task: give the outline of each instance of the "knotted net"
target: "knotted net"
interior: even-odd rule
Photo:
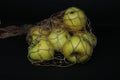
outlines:
[[[32,31],[34,32],[29,31],[26,38],[28,42],[29,45],[33,47],[36,46],[38,46],[37,48],[38,48],[35,52],[35,53],[39,53],[43,51],[46,51],[49,56],[50,54],[50,57],[48,61],[47,59],[45,60],[40,61],[34,60],[31,59],[29,54],[28,53],[28,58],[31,63],[38,66],[51,66],[62,67],[66,67],[74,65],[76,63],[73,63],[67,60],[63,54],[62,55],[62,51],[60,47],[59,51],[52,51],[55,53],[53,54],[52,55],[51,50],[53,50],[51,47],[47,47],[47,49],[42,48],[38,45],[40,42],[42,40],[46,42],[46,45],[49,45],[50,44],[48,38],[49,34],[55,29],[62,29],[68,32],[70,35],[71,37],[74,33],[74,32],[66,28],[67,24],[66,26],[63,22],[63,16],[65,11],[61,11],[61,12],[56,13],[51,16],[50,18],[46,19],[43,21],[37,23],[32,27],[36,27],[37,25],[38,31],[39,32],[34,33],[35,30]],[[90,21],[87,17],[87,22],[83,30],[83,31],[92,33],[92,29],[91,26]],[[60,39],[61,38],[57,37],[60,36],[60,34],[56,34],[57,36],[56,38],[55,36],[56,41],[57,39],[58,44],[59,42],[63,37]],[[77,47],[79,44],[83,45],[79,42],[76,46],[76,47],[72,46],[73,48],[73,53],[74,51]],[[67,37],[65,38],[69,41],[71,40]],[[86,49],[84,50],[87,51],[87,47],[82,46]],[[86,54],[83,55],[87,55],[87,52],[84,53]],[[88,55],[89,59],[91,55]],[[31,39],[33,39],[32,37],[34,36],[34,40]],[[80,38],[80,40],[83,39],[85,38]],[[78,16],[79,20],[81,20],[80,17],[79,18]],[[73,21],[70,18],[71,22]],[[92,49],[94,48],[91,45]],[[39,57],[42,57],[40,54]],[[59,31],[57,32],[59,33]],[[71,44],[73,44],[72,42]],[[89,44],[89,41],[88,42]]]

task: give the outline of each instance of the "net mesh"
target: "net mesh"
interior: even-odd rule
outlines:
[[[72,33],[71,30],[67,29],[68,28],[64,27],[68,25],[64,25],[62,17],[63,17],[65,11],[61,11],[61,12],[56,13],[51,16],[50,18],[46,19],[43,21],[39,22],[34,25],[36,28],[37,29],[31,30],[29,31],[26,39],[27,39],[27,40],[29,44],[30,45],[35,46],[42,40],[46,40],[47,45],[48,45],[48,41],[49,41],[46,36],[47,36],[51,33],[54,28],[58,28],[63,29],[69,32],[70,35],[73,35],[73,31]],[[58,51],[56,52],[55,50],[54,55],[51,55],[51,59],[50,60],[46,60],[41,62],[42,61],[36,61],[31,59],[28,53],[28,58],[31,63],[38,66],[51,66],[62,67],[66,67],[74,65],[75,63],[70,62],[66,59],[62,53],[62,52],[60,49],[58,53]],[[87,23],[84,28],[84,31],[89,32],[93,33],[92,32],[92,30],[91,26],[90,21],[87,17]],[[83,38],[79,37],[80,39],[80,40],[76,46],[74,47],[72,42],[71,42],[73,50],[72,52],[74,52],[74,50],[79,46],[77,45],[81,45],[83,46],[85,50],[85,52],[86,50],[87,51],[87,47],[83,44],[82,45],[81,41]],[[47,52],[50,56],[51,52],[50,53],[51,48],[49,46],[48,49],[40,49],[42,48],[38,46],[37,48],[39,48],[34,52],[31,53],[39,53],[43,50],[47,51]],[[58,36],[61,34],[57,34],[57,37],[54,38],[58,39],[57,40],[59,44],[59,41],[63,38],[59,39]],[[90,58],[91,55],[90,54],[89,56],[86,51],[85,53],[84,55],[86,55]],[[73,21],[70,18],[71,22]],[[67,37],[68,41],[71,41],[68,39]],[[81,20],[80,16],[79,19]],[[34,31],[39,30],[36,32]],[[41,57],[41,55],[38,56]],[[76,57],[77,59],[77,56]]]

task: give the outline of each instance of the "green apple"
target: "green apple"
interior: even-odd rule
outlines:
[[[84,39],[84,40],[88,41],[91,46],[95,47],[97,43],[97,39],[95,35],[91,32],[84,31],[82,32],[76,33],[74,34],[78,35]]]
[[[65,30],[61,28],[54,28],[48,37],[48,38],[53,45],[55,50],[58,51],[60,51],[65,42],[67,42],[70,37],[69,33]]]
[[[44,39],[42,39],[39,41],[40,42],[35,45],[33,45],[31,44],[28,49],[28,56],[30,60],[35,61],[41,62],[51,60],[54,58],[54,49],[52,45],[49,41],[50,40]]]
[[[92,54],[92,52],[93,48],[89,45],[90,44],[81,37],[76,35],[75,35],[73,36],[72,36],[70,40],[66,42],[62,48],[62,53],[68,61],[72,62],[73,63],[82,63],[88,60]]]
[[[66,27],[71,30],[74,31],[78,31],[82,30],[85,26],[87,22],[87,18],[85,14],[81,9],[75,7],[72,7],[68,8],[66,11],[65,9],[65,13],[63,17],[63,21],[67,26]]]
[[[31,28],[28,33],[26,39],[28,43],[29,44],[34,43],[34,44],[40,40],[40,39],[45,37],[46,39],[46,36],[51,32],[47,29],[43,29],[39,26],[35,26]]]

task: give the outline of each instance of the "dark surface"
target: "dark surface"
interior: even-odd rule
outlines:
[[[44,80],[50,79],[49,80],[55,79],[53,80],[115,80],[119,77],[118,75],[119,71],[120,52],[117,51],[120,49],[119,44],[120,39],[119,38],[119,30],[120,25],[119,20],[119,14],[120,14],[118,6],[119,6],[119,2],[114,0],[99,0],[101,1],[95,0],[55,0],[30,0],[32,1],[26,0],[13,0],[5,1],[7,0],[3,0],[1,1],[0,2],[0,18],[2,23],[1,26],[16,24],[17,25],[28,23],[33,23],[49,17],[52,13],[63,10],[71,6],[75,6],[80,8],[84,10],[91,21],[92,22],[93,32],[97,37],[98,39],[98,43],[94,51],[92,58],[85,64],[81,64],[75,65],[71,67],[66,68],[48,67],[37,67],[33,65],[31,65],[27,58],[27,48],[28,46],[25,40],[25,36],[12,37],[4,40],[0,39],[0,80],[9,79],[14,79],[21,80],[25,79]]]

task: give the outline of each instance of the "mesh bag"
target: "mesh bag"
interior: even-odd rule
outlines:
[[[28,50],[32,48],[35,48],[36,46],[36,50],[31,51],[31,53],[28,53],[28,58],[31,63],[35,65],[42,66],[51,66],[62,67],[66,67],[76,64],[74,63],[73,63],[67,60],[62,52],[61,47],[60,47],[58,51],[52,49],[54,48],[51,48],[55,46],[49,46],[49,44],[52,45],[52,44],[48,38],[49,34],[52,32],[54,32],[54,29],[60,29],[56,32],[56,36],[55,38],[57,41],[57,43],[61,43],[60,41],[65,38],[66,39],[69,41],[71,40],[68,37],[68,36],[63,37],[59,38],[60,35],[65,33],[67,30],[67,32],[71,37],[73,34],[70,29],[66,28],[67,24],[66,26],[63,22],[63,19],[62,18],[65,12],[66,11],[62,11],[54,14],[49,18],[44,20],[44,21],[36,23],[29,31],[26,38],[28,42],[29,46]],[[38,60],[34,60],[30,58],[30,54],[35,54],[39,55],[40,58],[42,53],[40,53],[40,52],[44,51],[42,52],[47,51],[45,52],[49,55],[49,59],[47,60],[48,59],[44,60],[46,59]],[[90,24],[90,20],[88,19],[87,18],[87,23],[84,28],[84,31],[91,32],[92,34],[92,29]],[[39,45],[41,41],[45,41],[46,45],[48,46],[47,49],[44,49],[41,47]],[[72,47],[73,49],[73,53],[75,49],[76,49],[78,45],[82,44],[81,41],[82,40],[84,39],[79,36],[80,40],[76,46],[76,47]],[[90,54],[89,56],[86,51],[85,53],[84,55],[86,55],[90,57],[91,56]],[[61,30],[62,28],[63,32],[60,32],[59,30]],[[87,51],[87,47],[83,48]],[[73,45],[72,42],[71,44]],[[62,44],[58,44],[60,45]]]

